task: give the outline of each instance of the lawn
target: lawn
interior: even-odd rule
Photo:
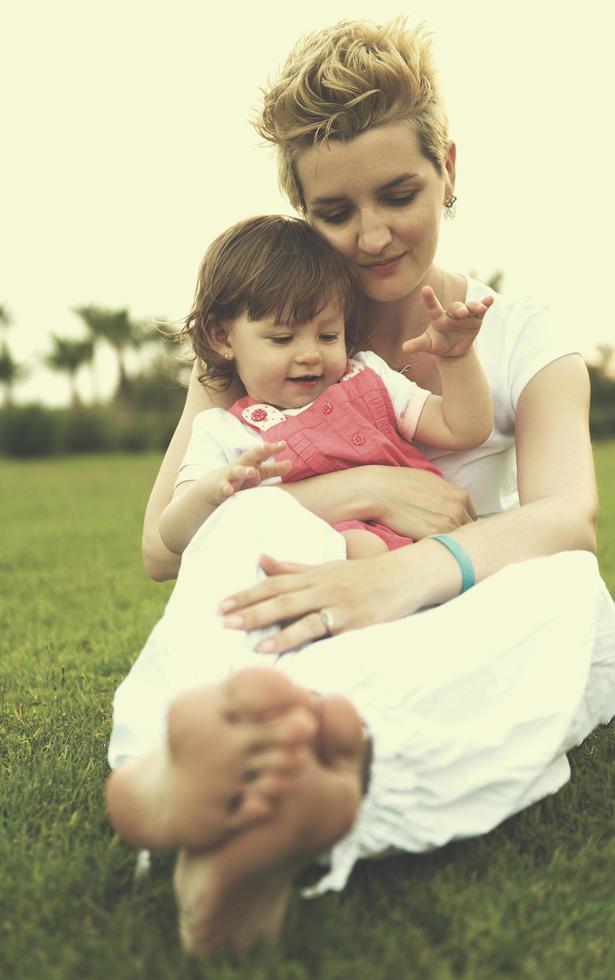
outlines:
[[[476,980],[500,978],[611,980],[615,975],[615,723],[595,733],[571,755],[573,779],[561,792],[511,819],[485,838],[451,845],[431,854],[402,856],[358,867],[346,892],[309,902],[294,898],[281,942],[275,948],[262,943],[240,967],[223,955],[199,964],[182,957],[176,940],[174,907],[169,881],[171,856],[156,857],[151,878],[135,891],[132,884],[134,854],[114,836],[105,820],[102,804],[112,694],[161,611],[171,586],[151,583],[141,568],[139,544],[143,506],[159,460],[148,455],[0,463],[2,526],[1,576],[0,755],[2,765],[0,863],[0,975],[8,980],[114,980],[204,978],[211,980]],[[602,502],[599,558],[611,591],[615,593],[615,442],[596,447]]]

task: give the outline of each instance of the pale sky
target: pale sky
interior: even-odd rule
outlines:
[[[8,307],[16,322],[6,336],[15,356],[31,364],[31,378],[16,389],[18,402],[38,397],[56,405],[68,402],[67,380],[38,366],[51,332],[78,338],[86,331],[70,308],[91,303],[129,309],[135,317],[160,316],[179,319],[189,311],[200,259],[210,240],[231,223],[252,214],[292,211],[277,190],[273,152],[262,146],[249,121],[258,105],[260,89],[301,35],[347,17],[384,21],[401,13],[431,28],[450,120],[450,132],[458,146],[457,219],[443,226],[439,260],[447,267],[486,278],[498,268],[505,272],[505,292],[530,294],[553,306],[563,330],[576,331],[583,354],[591,358],[596,344],[615,341],[615,317],[610,299],[615,233],[615,192],[613,188],[613,74],[611,5],[599,0],[577,3],[530,0],[421,0],[405,8],[388,0],[314,0],[306,5],[274,2],[213,4],[194,0],[25,0],[6,6],[1,18],[0,84],[4,99],[0,193],[0,302]],[[109,391],[114,382],[112,358],[100,355],[97,370],[101,389]],[[91,389],[86,369],[79,383],[86,399]]]

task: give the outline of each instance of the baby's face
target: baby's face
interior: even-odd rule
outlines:
[[[347,362],[344,317],[337,303],[330,303],[313,319],[300,324],[274,324],[274,316],[260,320],[249,320],[245,312],[227,325],[227,342],[239,376],[248,394],[257,401],[283,409],[303,407],[313,401],[328,387],[339,380],[345,370]]]

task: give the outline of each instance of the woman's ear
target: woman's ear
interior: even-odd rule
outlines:
[[[456,176],[456,144],[452,141],[449,145],[447,155],[444,164],[445,192],[445,200],[449,198],[454,192]]]
[[[232,350],[228,340],[228,335],[224,324],[212,317],[208,322],[205,328],[205,333],[208,344],[215,352],[226,359],[232,358]]]

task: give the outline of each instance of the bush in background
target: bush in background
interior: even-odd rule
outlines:
[[[37,403],[25,406],[9,406],[0,411],[0,450],[4,455],[23,457],[55,454],[64,451],[64,425],[52,411]]]
[[[15,457],[32,457],[67,453],[121,451],[132,452],[165,451],[169,443],[185,400],[185,385],[165,370],[164,364],[157,364],[151,372],[134,380],[130,405],[124,402],[90,407],[51,409],[37,403],[24,406],[9,406],[0,410],[0,454]],[[588,365],[592,386],[592,399],[590,415],[590,429],[593,440],[615,438],[615,381],[596,365]]]
[[[590,376],[592,392],[590,415],[590,429],[592,437],[596,439],[615,437],[615,379],[606,374],[599,366],[589,365],[588,369]]]
[[[89,407],[74,410],[46,408],[38,404],[6,408],[0,412],[0,454],[12,457],[30,457],[56,455],[66,453],[125,451],[132,452],[165,450],[175,428],[178,413],[162,412],[134,412],[112,406]]]

